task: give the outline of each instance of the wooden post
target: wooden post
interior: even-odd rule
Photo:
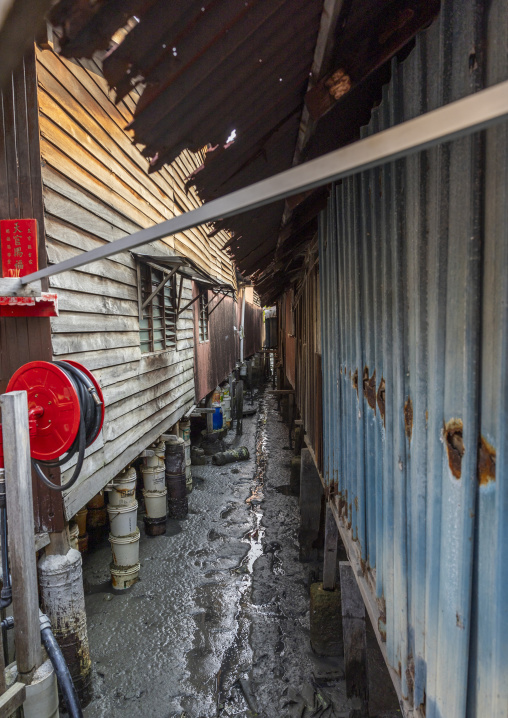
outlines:
[[[324,554],[323,577],[323,589],[331,591],[335,590],[336,582],[336,567],[337,553],[338,531],[337,525],[330,505],[327,503],[326,508],[325,531]]]
[[[250,393],[252,400],[253,382],[252,384],[253,371],[252,362],[253,362],[252,358],[247,361],[247,375],[248,389]]]
[[[213,412],[207,412],[206,416],[207,426],[207,432],[212,434],[213,430]],[[208,408],[212,408],[212,406],[213,392],[212,392],[207,400],[206,404]]]
[[[292,449],[293,447],[293,439],[292,434],[294,417],[295,409],[295,396],[293,392],[292,394],[288,394],[288,417],[289,433],[288,437],[289,443],[289,448]]]
[[[358,696],[363,703],[363,714],[368,715],[367,706],[368,702],[367,651],[365,613],[365,606],[351,566],[348,561],[339,561],[343,630],[346,688],[348,697]]]
[[[10,566],[13,586],[13,612],[15,624],[15,645],[17,667],[21,682],[29,684],[35,670],[41,663],[41,649],[36,559],[34,545],[34,522],[27,397],[26,391],[17,391],[1,395],[3,444],[5,461],[6,497],[8,522]]]
[[[317,550],[314,546],[319,535],[323,490],[320,478],[309,450],[305,448],[301,453],[300,498],[299,497],[300,515],[299,542],[300,546],[300,561],[310,561],[316,558]]]
[[[243,380],[239,380],[236,385],[236,393],[235,397],[236,401],[236,435],[238,436],[242,435],[243,431]]]

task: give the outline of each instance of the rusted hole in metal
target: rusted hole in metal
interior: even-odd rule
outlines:
[[[453,476],[457,479],[461,477],[461,467],[462,461],[465,451],[463,440],[463,424],[461,419],[452,419],[445,424],[444,431],[444,436],[448,457],[449,466]]]
[[[382,377],[378,390],[377,395],[377,403],[384,425],[385,423],[385,381]]]
[[[370,379],[369,376],[369,368],[365,365],[363,373],[363,391],[369,405],[374,411],[376,414],[376,373],[375,369]]]
[[[352,380],[352,384],[358,395],[358,369],[357,367],[354,373],[351,378]]]
[[[496,479],[496,451],[482,436],[480,438],[478,453],[478,479],[480,485],[485,485]]]
[[[325,82],[325,86],[327,87],[330,94],[336,101],[351,89],[351,79],[344,69],[340,68],[332,74],[330,78]]]
[[[469,71],[471,72],[475,71],[478,67],[477,56],[475,51],[472,51],[469,56]]]
[[[412,401],[409,396],[405,402],[404,409],[405,433],[410,442],[412,437],[413,421],[413,410]]]

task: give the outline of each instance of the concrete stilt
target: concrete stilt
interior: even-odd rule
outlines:
[[[301,456],[294,456],[291,461],[290,482],[290,490],[293,495],[298,496],[300,495],[300,486],[301,464]]]
[[[341,610],[341,593],[339,589],[332,591],[325,590],[322,583],[313,583],[310,589],[310,636],[311,646],[314,652],[322,656],[341,656],[343,651],[343,634]]]
[[[299,419],[294,421],[294,450],[295,456],[300,456],[302,450],[304,445],[304,439],[305,433],[303,424],[303,420]]]
[[[342,614],[345,666],[346,688],[348,697],[359,699],[360,707],[356,712],[355,718],[362,716],[368,716],[368,689],[367,666],[367,650],[365,606],[354,575],[352,567],[348,561],[340,561],[339,566],[342,601]]]
[[[81,554],[70,546],[68,531],[66,528],[63,532],[50,534],[51,542],[46,548],[45,553],[38,566],[42,608],[51,622],[53,632],[65,658],[76,689],[83,707],[88,704],[92,696],[91,669],[85,608]]]
[[[321,511],[321,507],[323,492],[321,481],[309,450],[303,449],[301,455],[300,494],[300,528],[299,532],[300,556],[300,561],[310,561],[317,558],[319,547],[317,543],[319,535]]]

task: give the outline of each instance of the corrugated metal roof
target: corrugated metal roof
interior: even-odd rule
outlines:
[[[129,14],[140,19],[120,43],[109,51],[103,61],[104,74],[110,85],[116,88],[117,99],[124,97],[141,78],[143,86],[132,125],[135,141],[144,146],[143,154],[150,158],[152,172],[171,161],[185,148],[196,151],[207,145],[215,150],[208,152],[201,171],[192,178],[203,202],[275,174],[291,166],[296,144],[303,102],[311,69],[323,5],[323,0],[200,0],[194,3],[187,0],[131,0],[127,3],[112,0],[88,6],[68,0],[62,0],[55,7],[51,20],[62,27],[61,53],[66,56],[89,55],[105,46],[107,34],[124,25]],[[231,249],[243,271],[249,273],[267,266],[275,250],[284,204],[278,203],[272,207],[228,220],[223,225],[239,239]],[[227,140],[234,129],[237,139],[226,148]]]

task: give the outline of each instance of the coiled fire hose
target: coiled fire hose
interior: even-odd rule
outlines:
[[[78,396],[80,411],[80,420],[78,432],[72,445],[65,455],[58,460],[46,461],[32,459],[32,464],[38,476],[44,484],[52,490],[63,491],[71,488],[79,476],[83,463],[86,448],[91,445],[97,436],[102,420],[102,411],[103,403],[97,393],[95,385],[86,374],[75,366],[63,361],[54,362],[67,376],[73,385]],[[59,467],[66,463],[78,452],[78,457],[74,472],[68,482],[63,485],[57,485],[47,478],[40,467],[54,468]]]

